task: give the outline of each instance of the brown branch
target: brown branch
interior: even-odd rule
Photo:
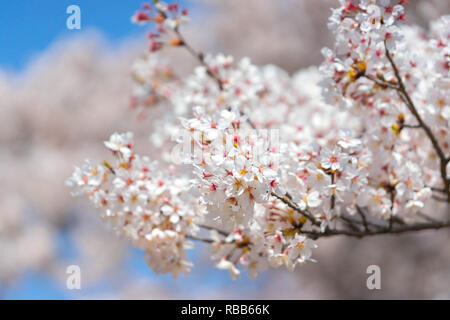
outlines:
[[[360,229],[354,224],[358,222],[358,221],[353,220],[346,217],[342,215],[338,217],[340,218],[354,231],[360,231]]]
[[[402,127],[405,128],[415,128],[413,129],[417,128],[421,128],[420,125],[413,125],[403,124]]]
[[[438,223],[438,220],[435,219],[425,214],[420,211],[419,211],[415,214],[420,217],[421,217],[429,222]]]
[[[316,239],[323,237],[328,237],[340,235],[344,235],[352,237],[363,238],[363,237],[380,235],[387,234],[400,234],[410,232],[426,230],[435,229],[440,229],[450,227],[450,221],[445,222],[421,223],[409,225],[405,225],[401,227],[389,229],[385,229],[370,231],[359,231],[359,232],[347,230],[331,229],[326,230],[323,232],[310,231],[302,230],[302,234],[303,233],[310,236],[311,238]]]
[[[399,84],[398,88],[396,90],[400,98],[406,105],[417,121],[419,126],[423,129],[430,141],[436,153],[440,160],[440,171],[442,179],[444,183],[446,194],[446,201],[450,203],[450,181],[447,177],[446,165],[448,161],[442,149],[432,131],[428,125],[424,122],[411,98],[407,92],[399,71],[386,45],[386,41],[384,41],[384,44],[387,58],[392,66],[394,73]]]
[[[435,195],[433,195],[430,197],[434,200],[441,202],[448,202],[448,199],[446,198],[442,198]]]
[[[174,31],[179,39],[180,39],[180,46],[181,46],[185,47],[190,54],[196,58],[203,67],[205,67],[207,73],[210,77],[216,81],[220,91],[224,91],[223,85],[223,81],[218,74],[211,69],[209,65],[205,62],[203,53],[194,49],[186,40],[177,27]],[[256,127],[247,115],[247,123],[253,128],[251,129],[256,129]],[[244,115],[243,111],[240,115]]]
[[[392,230],[394,219],[393,210],[395,198],[395,193],[393,188],[390,188],[389,190],[391,203],[390,212],[389,223],[388,230]]]
[[[403,225],[407,224],[401,219],[402,218],[396,216],[392,216],[392,219],[393,223],[397,223]]]
[[[366,78],[374,82],[383,88],[387,88],[398,89],[398,85],[385,81],[379,79],[371,75],[365,74],[363,74],[362,77]]]
[[[222,235],[227,236],[229,235],[229,233],[224,231],[211,226],[210,226],[199,224],[198,226],[205,229],[209,230],[213,230],[218,232],[218,233]]]
[[[309,220],[310,220],[312,224],[316,226],[320,226],[320,223],[316,221],[316,220],[311,214],[304,210],[300,208],[291,200],[292,198],[287,192],[284,198],[276,194],[275,192],[271,192],[271,195],[275,197],[287,205],[294,210],[298,212]]]
[[[223,81],[218,74],[215,73],[206,62],[205,62],[203,53],[199,51],[196,51],[185,39],[177,27],[174,31],[179,39],[180,41],[180,46],[184,47],[199,61],[202,66],[206,68],[207,73],[210,77],[216,81],[218,86],[221,91],[223,90]]]
[[[358,206],[356,206],[357,211],[358,213],[361,217],[362,221],[365,231],[370,231],[370,229],[369,229],[366,217],[362,209]]]
[[[350,217],[346,217],[347,220],[351,220],[353,223],[361,227],[365,230],[369,231],[372,228],[378,229],[380,230],[385,229],[389,226],[386,224],[379,224],[374,222],[367,219],[367,212],[365,215],[362,207],[357,206],[357,210],[361,210],[358,212],[361,217],[361,220],[355,219]],[[364,217],[364,220],[361,215],[361,213]],[[343,215],[339,216],[342,217],[342,216]]]
[[[198,241],[201,241],[207,243],[214,243],[214,240],[210,239],[197,236],[193,235],[186,235],[186,238]]]
[[[432,187],[430,187],[431,190],[435,192],[445,193],[444,194],[447,192],[443,189]]]

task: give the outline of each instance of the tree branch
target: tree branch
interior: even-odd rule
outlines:
[[[450,227],[450,221],[445,222],[420,223],[409,225],[405,225],[401,227],[389,229],[385,228],[385,229],[369,231],[353,231],[349,230],[329,229],[323,232],[311,231],[302,230],[301,232],[310,236],[311,238],[316,239],[323,237],[328,237],[340,235],[344,235],[352,237],[363,238],[363,237],[380,235],[387,234],[400,234],[410,232],[426,230],[435,229],[440,229]]]
[[[227,236],[230,234],[224,231],[211,226],[203,225],[199,224],[198,226],[205,229],[210,230],[214,230],[218,232],[218,233],[222,235]]]
[[[420,217],[421,217],[429,222],[438,223],[438,220],[435,219],[425,214],[420,211],[419,211],[415,214]]]
[[[428,125],[423,121],[405,87],[399,71],[386,45],[386,41],[384,41],[384,44],[387,58],[392,66],[395,75],[399,85],[396,89],[397,93],[402,101],[404,102],[417,121],[419,126],[423,129],[432,144],[434,149],[440,160],[440,171],[443,182],[444,183],[447,201],[450,203],[450,181],[447,177],[446,165],[448,161],[442,149],[432,131]]]
[[[295,203],[291,201],[292,198],[287,192],[285,197],[278,196],[275,192],[271,192],[271,195],[275,197],[287,205],[294,210],[298,212],[309,220],[310,220],[312,224],[316,226],[320,226],[320,223],[316,221],[316,220],[311,214],[304,210],[298,207]]]
[[[181,42],[180,41],[180,46],[182,46],[186,48],[200,63],[200,64],[206,68],[207,73],[210,77],[216,81],[218,86],[221,91],[223,90],[223,82],[219,75],[214,72],[206,62],[205,62],[203,53],[199,51],[196,51],[185,39],[177,27],[174,31]]]
[[[186,238],[193,240],[199,241],[207,243],[212,243],[215,241],[211,239],[210,239],[197,236],[193,235],[186,235]]]
[[[361,208],[358,206],[356,206],[357,211],[358,213],[361,217],[362,221],[365,231],[370,231],[369,227],[368,226],[367,220],[365,215]]]
[[[387,88],[398,89],[398,85],[385,81],[383,81],[371,75],[365,74],[363,74],[362,77],[366,78],[374,82],[379,85],[379,86],[383,88]]]

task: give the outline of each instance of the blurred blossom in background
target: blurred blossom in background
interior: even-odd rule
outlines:
[[[89,155],[96,158],[104,158],[107,152],[97,146],[114,131],[134,131],[139,152],[151,156],[156,152],[149,140],[147,114],[138,114],[129,107],[131,81],[130,72],[132,61],[146,51],[145,36],[138,27],[130,23],[130,17],[142,1],[76,1],[81,10],[81,30],[66,30],[66,9],[72,1],[45,2],[5,0],[0,6],[0,40],[4,45],[0,53],[0,255],[0,298],[12,299],[121,298],[145,299],[216,298],[290,299],[305,298],[450,298],[450,247],[440,245],[450,240],[449,233],[428,231],[413,235],[376,237],[362,240],[343,238],[319,240],[315,258],[320,262],[306,265],[293,273],[279,270],[263,273],[258,280],[250,280],[246,275],[240,280],[231,282],[228,274],[215,269],[207,256],[207,246],[200,245],[190,254],[196,266],[189,275],[174,279],[167,275],[155,275],[145,264],[142,252],[119,239],[101,223],[87,201],[73,199],[63,182],[73,171],[72,163],[79,163]],[[275,64],[291,72],[322,62],[320,48],[331,43],[331,34],[327,29],[327,19],[336,1],[284,0],[181,1],[191,12],[193,23],[187,27],[187,35],[195,46],[209,52],[224,52],[238,57],[249,56],[255,64]],[[426,27],[428,21],[450,12],[450,2],[443,0],[411,1],[407,6],[408,21]],[[382,290],[368,290],[366,286],[366,267],[373,264],[381,266]],[[66,267],[77,264],[81,269],[81,290],[66,289]],[[173,60],[182,73],[191,72],[195,62],[190,55],[173,51]]]

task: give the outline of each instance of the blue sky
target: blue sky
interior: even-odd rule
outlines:
[[[215,291],[219,293],[225,290],[236,299],[244,299],[253,297],[268,280],[267,274],[263,272],[257,280],[250,279],[245,271],[240,280],[232,281],[227,271],[215,268],[212,261],[200,265],[203,261],[198,253],[209,249],[207,245],[196,243],[198,247],[194,250],[188,250],[188,259],[196,264],[189,275],[180,275],[179,279],[174,279],[169,275],[154,274],[146,264],[143,258],[144,254],[142,250],[135,248],[131,250],[121,266],[121,270],[126,272],[127,277],[140,281],[151,280],[151,284],[168,291],[177,299],[209,299],[208,292]],[[114,286],[113,282],[106,278],[92,285],[86,285],[83,279],[83,269],[81,265],[82,285],[81,290],[67,290],[62,283],[58,282],[47,274],[35,272],[29,272],[24,275],[19,282],[2,292],[2,299],[25,300],[36,299],[40,300],[55,299],[65,299],[98,297],[104,297]],[[78,263],[76,254],[70,250],[72,245],[62,242],[61,249],[69,252],[69,256],[65,257],[68,265]],[[149,287],[149,291],[153,289]]]
[[[130,22],[130,17],[140,6],[143,0],[53,0],[2,0],[0,4],[0,41],[1,45],[0,56],[0,68],[11,70],[22,70],[32,58],[47,48],[53,41],[92,29],[99,30],[112,42],[119,41],[127,37],[139,34],[143,30]],[[69,5],[78,5],[81,10],[81,30],[67,30],[66,21],[69,16],[65,11]],[[176,1],[184,7],[191,8],[192,4],[187,1]]]

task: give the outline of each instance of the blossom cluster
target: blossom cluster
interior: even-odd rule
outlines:
[[[424,209],[436,198],[432,191],[439,190],[450,197],[448,168],[450,109],[449,49],[450,17],[444,17],[434,23],[428,36],[416,29],[402,25],[406,18],[402,1],[340,0],[341,6],[333,11],[328,25],[336,37],[334,49],[322,49],[325,60],[320,67],[302,70],[291,76],[276,66],[255,66],[247,57],[235,63],[233,57],[221,54],[214,56],[196,52],[181,35],[179,28],[187,13],[179,13],[178,7],[157,1],[154,8],[146,4],[132,19],[138,23],[155,23],[158,31],[150,35],[152,52],[162,48],[162,38],[169,28],[176,37],[170,44],[187,49],[201,64],[185,80],[176,76],[171,67],[152,54],[134,65],[136,105],[162,106],[153,116],[152,143],[160,148],[159,163],[133,153],[132,133],[112,135],[105,145],[113,153],[116,162],[88,163],[77,169],[68,183],[75,188],[77,194],[85,194],[103,211],[102,216],[118,231],[146,251],[148,264],[156,272],[188,272],[191,265],[186,258],[185,249],[192,247],[191,239],[209,242],[212,247],[212,257],[218,268],[228,270],[234,279],[246,268],[252,278],[265,268],[284,266],[290,270],[312,259],[312,249],[316,247],[315,238],[336,230],[338,223],[356,215],[389,223],[389,231],[395,218],[403,224],[416,219],[415,214]],[[209,230],[209,237],[204,239],[202,230]]]
[[[196,224],[199,218],[193,210],[194,206],[191,199],[187,199],[184,194],[189,185],[189,180],[174,177],[170,172],[165,172],[158,169],[157,163],[146,157],[141,157],[133,152],[133,136],[131,132],[123,134],[113,134],[109,141],[105,141],[105,146],[111,151],[114,157],[114,162],[95,163],[87,159],[82,167],[76,167],[72,177],[67,180],[67,184],[74,188],[73,195],[86,195],[93,202],[94,206],[102,210],[102,218],[120,234],[131,240],[135,245],[145,250],[149,266],[156,272],[169,272],[176,276],[181,272],[188,272],[191,264],[186,258],[185,249],[190,248],[191,244],[185,236],[189,233],[195,233],[199,230]]]
[[[371,185],[381,187],[379,195],[382,202],[390,205],[391,209],[386,212],[395,214],[423,208],[425,201],[431,197],[431,189],[426,187],[445,188],[442,180],[449,179],[438,169],[440,165],[433,146],[423,130],[418,129],[421,125],[416,117],[424,118],[436,138],[438,147],[443,149],[444,156],[449,153],[449,123],[447,114],[449,106],[448,32],[449,28],[448,16],[443,17],[434,25],[439,25],[441,31],[437,32],[434,27],[428,36],[419,30],[401,25],[405,18],[402,2],[380,1],[378,5],[373,2],[363,1],[347,1],[344,6],[333,11],[329,25],[336,35],[334,50],[326,49],[322,50],[326,60],[320,67],[323,76],[322,83],[325,100],[331,104],[337,104],[359,118],[362,123],[362,141],[372,154],[372,163],[369,176],[372,181]],[[414,102],[414,107],[406,100],[405,93],[409,95]],[[426,55],[431,59],[420,59]],[[401,74],[402,83],[398,82]],[[417,114],[410,109],[415,108]]]
[[[141,107],[145,110],[156,106],[163,105],[166,100],[170,98],[176,88],[176,77],[170,65],[161,59],[154,59],[144,55],[143,57],[135,60],[132,66],[133,89],[130,104],[132,108]]]
[[[156,30],[149,32],[147,36],[149,40],[149,47],[152,52],[160,50],[165,46],[177,46],[182,44],[182,40],[179,36],[170,35],[170,31],[176,30],[181,25],[189,21],[188,15],[188,11],[185,9],[180,10],[177,3],[171,4],[167,4],[161,1],[154,1],[154,5],[152,6],[148,3],[144,3],[141,10],[138,10],[132,17],[132,22],[139,24],[146,24],[153,21],[156,25]]]

